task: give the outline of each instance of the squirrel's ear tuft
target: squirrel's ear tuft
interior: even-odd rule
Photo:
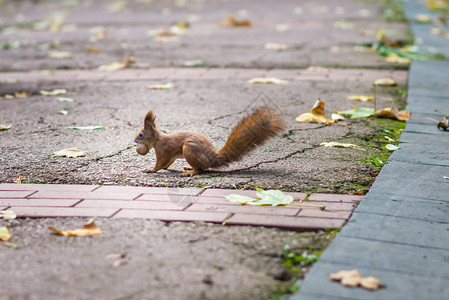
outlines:
[[[145,130],[146,129],[154,129],[156,128],[155,121],[156,116],[154,115],[153,111],[150,110],[146,115],[144,121]]]

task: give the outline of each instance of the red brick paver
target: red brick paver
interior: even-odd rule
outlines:
[[[218,223],[229,225],[247,225],[277,227],[298,230],[315,230],[325,228],[339,228],[344,225],[362,196],[323,194],[313,194],[308,196],[303,193],[287,193],[296,199],[291,205],[273,207],[269,206],[253,206],[230,202],[226,200],[225,195],[238,194],[256,198],[256,191],[246,190],[217,189],[142,187],[79,185],[2,184],[0,185],[0,210],[11,210],[21,217],[39,217],[76,216],[155,219],[166,221],[198,221]]]

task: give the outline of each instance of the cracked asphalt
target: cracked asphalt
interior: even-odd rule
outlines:
[[[249,188],[261,187],[303,192],[316,191],[360,194],[367,191],[378,171],[366,157],[383,154],[378,133],[393,124],[350,119],[343,124],[329,126],[295,122],[297,115],[309,111],[318,98],[325,102],[327,112],[371,105],[345,99],[351,95],[372,95],[372,80],[393,76],[399,86],[377,88],[378,107],[390,106],[391,102],[404,106],[403,91],[407,78],[407,66],[388,63],[375,52],[360,52],[359,44],[376,42],[376,31],[382,28],[397,39],[410,40],[407,23],[391,21],[392,9],[372,1],[343,0],[337,1],[88,1],[6,1],[0,1],[0,96],[25,91],[30,96],[16,99],[0,98],[0,124],[12,125],[11,129],[0,132],[0,182],[20,182],[157,186]],[[325,233],[301,234],[273,229],[165,222],[138,220],[100,220],[104,235],[85,239],[65,239],[48,234],[46,227],[50,225],[65,228],[77,227],[86,220],[78,218],[43,218],[1,221],[23,247],[17,250],[6,248],[0,251],[2,292],[0,299],[80,299],[94,295],[99,299],[165,299],[169,293],[172,299],[264,299],[287,292],[281,288],[295,279],[281,266],[283,246],[287,244],[297,250],[329,243]],[[154,110],[158,126],[165,132],[196,131],[208,137],[216,149],[221,147],[235,124],[255,107],[267,104],[275,106],[287,122],[287,130],[237,163],[219,171],[214,170],[189,178],[180,177],[184,161],[178,160],[167,170],[152,174],[141,173],[142,169],[152,167],[155,159],[153,150],[145,157],[137,155],[133,141],[148,110]],[[159,41],[153,32],[183,21],[190,22],[186,34]],[[109,72],[96,70],[99,65],[123,60],[133,56],[135,63],[124,70]],[[247,28],[217,27],[229,15],[250,20],[254,26]],[[72,158],[53,157],[54,151],[74,147],[87,152],[86,157]],[[367,151],[321,147],[320,143],[331,141],[355,143]],[[287,85],[248,84],[252,77],[276,77],[289,81]],[[42,96],[39,91],[64,88],[73,102],[59,102],[56,96]],[[112,253],[123,253],[127,264],[114,268],[105,256]],[[147,85],[173,82],[172,90],[148,90]],[[288,50],[265,50],[265,43],[287,44]],[[202,59],[203,67],[184,68],[185,61]],[[89,131],[74,130],[67,127],[101,125],[101,129]],[[48,56],[55,51],[67,51],[72,57],[59,59]],[[67,109],[67,116],[57,113]]]

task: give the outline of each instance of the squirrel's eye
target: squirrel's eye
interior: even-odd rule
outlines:
[[[141,138],[145,135],[141,132],[141,134],[140,132],[138,136]]]

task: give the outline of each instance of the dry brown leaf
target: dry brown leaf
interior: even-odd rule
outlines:
[[[365,151],[365,150],[358,146],[354,144],[347,143],[331,142],[324,142],[320,144],[321,146],[329,148],[329,147],[344,148],[352,148],[360,150]]]
[[[407,58],[399,57],[397,54],[391,53],[385,58],[386,62],[393,63],[405,64],[409,64],[411,63],[411,59]]]
[[[339,281],[342,285],[350,287],[355,287],[359,286],[366,289],[371,290],[376,290],[380,288],[385,287],[385,284],[375,277],[371,276],[367,277],[362,277],[359,271],[354,269],[355,270],[344,270],[334,273],[329,274],[329,278],[333,281]]]
[[[360,285],[362,287],[369,290],[376,290],[380,288],[385,287],[385,284],[378,279],[378,278],[371,276],[367,277],[365,277],[361,278]]]
[[[112,62],[104,65],[100,65],[98,68],[98,70],[105,71],[114,71],[123,69],[129,66],[135,62],[134,58],[132,57],[130,57],[121,62]]]
[[[55,228],[51,226],[48,227],[49,230],[54,232],[57,234],[65,236],[81,236],[98,235],[102,233],[101,229],[95,224],[93,220],[91,220],[88,222],[81,228],[73,230],[60,230]]]
[[[394,103],[388,108],[389,107],[376,111],[373,116],[375,117],[382,118],[391,118],[403,121],[409,120],[411,115],[411,112],[405,111],[399,111],[395,105],[394,106]]]
[[[374,83],[377,86],[395,86],[397,85],[396,81],[392,78],[382,78],[375,80]]]
[[[325,104],[322,100],[317,100],[309,113],[304,113],[298,116],[296,119],[297,122],[308,123],[314,123],[325,124],[327,125],[335,123],[336,121],[325,117],[325,113],[324,108]]]
[[[252,25],[251,21],[247,20],[236,20],[233,16],[229,16],[231,17],[228,17],[222,22],[217,25],[220,27],[251,27]]]

